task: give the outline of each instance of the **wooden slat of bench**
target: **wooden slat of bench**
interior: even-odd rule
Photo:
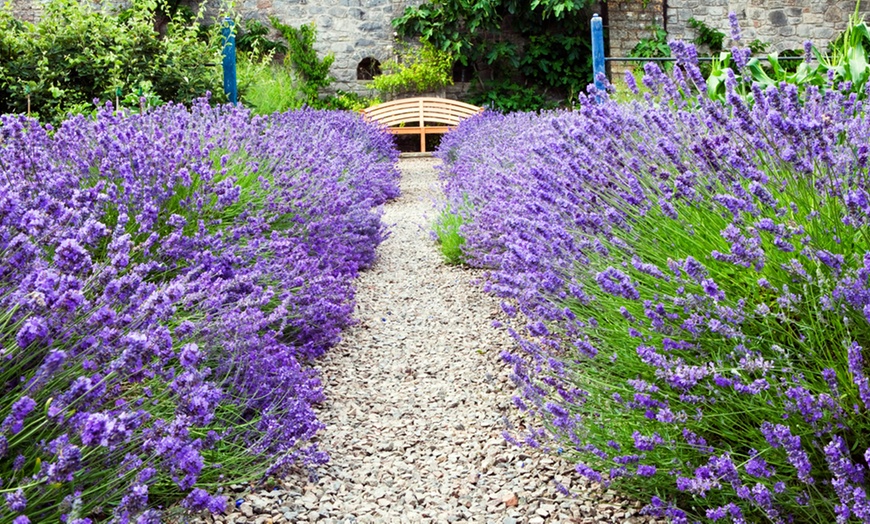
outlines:
[[[460,101],[431,97],[419,97],[392,101],[368,108],[362,111],[365,118],[388,126],[388,131],[394,134],[420,134],[421,140],[421,151],[426,152],[425,139],[428,134],[437,134],[446,133],[465,119],[480,113],[484,109]],[[415,122],[415,126],[405,126],[409,122]]]
[[[428,126],[424,128],[418,127],[397,127],[389,128],[388,131],[393,134],[443,134],[453,129],[453,126]]]
[[[464,110],[459,110],[452,108],[441,107],[435,108],[431,108],[425,107],[422,111],[418,108],[397,107],[382,110],[376,113],[367,113],[366,115],[370,120],[383,121],[387,119],[392,119],[401,116],[409,119],[415,117],[419,118],[422,113],[423,118],[437,116],[449,117],[452,120],[461,120],[473,116],[480,111],[471,113]]]

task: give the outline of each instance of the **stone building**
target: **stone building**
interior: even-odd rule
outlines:
[[[802,48],[805,41],[810,40],[821,49],[846,28],[850,16],[855,10],[855,0],[782,0],[774,2],[767,0],[619,0],[609,2],[604,6],[609,39],[608,56],[626,56],[640,39],[651,36],[651,26],[662,27],[667,31],[669,38],[690,40],[696,36],[688,22],[692,17],[726,34],[725,49],[731,47],[728,13],[733,12],[737,15],[742,31],[741,40],[746,43],[756,39],[769,44],[768,52]],[[862,0],[859,9],[860,14],[870,13],[870,0]],[[614,72],[627,67],[613,62],[612,67]]]

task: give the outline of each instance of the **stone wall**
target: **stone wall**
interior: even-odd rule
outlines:
[[[665,0],[622,0],[607,3],[606,21],[607,25],[606,36],[609,45],[608,56],[625,57],[641,39],[650,37],[652,33],[652,27],[664,27],[665,23],[664,18]],[[623,62],[610,62],[608,68],[612,78],[633,67],[633,63]]]
[[[296,26],[314,22],[317,28],[317,39],[315,47],[321,57],[330,52],[336,57],[330,73],[337,79],[332,88],[368,94],[368,81],[357,81],[357,66],[365,58],[373,58],[382,63],[393,56],[394,36],[391,20],[402,13],[406,6],[419,4],[422,0],[243,0],[236,6],[242,18],[255,18],[267,23],[270,16],[275,16],[285,24]]]
[[[742,42],[746,43],[756,39],[769,44],[768,52],[802,48],[807,39],[822,48],[844,29],[855,8],[855,0],[781,0],[774,2],[767,0],[662,0],[618,0],[608,4],[608,23],[610,38],[610,56],[625,56],[641,38],[650,36],[649,26],[652,21],[666,29],[670,39],[682,38],[690,40],[696,36],[694,30],[688,26],[688,19],[694,18],[725,33],[726,37],[724,44],[727,49],[732,45],[728,15],[731,11],[737,14],[742,30]],[[870,15],[870,0],[863,0],[859,12]]]

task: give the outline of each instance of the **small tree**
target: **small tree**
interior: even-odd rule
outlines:
[[[327,54],[322,60],[318,58],[314,45],[317,33],[316,27],[314,23],[303,25],[297,28],[282,23],[275,17],[271,17],[270,20],[272,24],[288,42],[288,53],[285,59],[285,63],[289,63],[298,77],[301,83],[298,87],[304,94],[309,106],[320,107],[319,91],[334,81],[333,77],[329,75],[329,70],[335,59],[332,53]]]

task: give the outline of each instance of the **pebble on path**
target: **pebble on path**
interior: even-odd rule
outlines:
[[[498,353],[514,344],[507,334],[490,326],[502,316],[497,300],[479,290],[480,271],[445,265],[429,234],[433,205],[439,191],[434,158],[401,159],[402,196],[386,205],[383,219],[392,234],[378,249],[378,262],[357,278],[355,324],[344,333],[342,342],[318,361],[327,400],[317,410],[326,427],[317,444],[331,456],[313,480],[301,472],[271,489],[238,488],[239,507],[229,514],[203,517],[206,522],[266,524],[293,523],[478,523],[507,524],[653,522],[637,514],[641,505],[593,485],[575,473],[572,465],[556,457],[508,444],[501,434],[507,427],[523,427],[522,414],[511,406],[513,387]],[[557,490],[556,481],[572,491],[569,497]]]

